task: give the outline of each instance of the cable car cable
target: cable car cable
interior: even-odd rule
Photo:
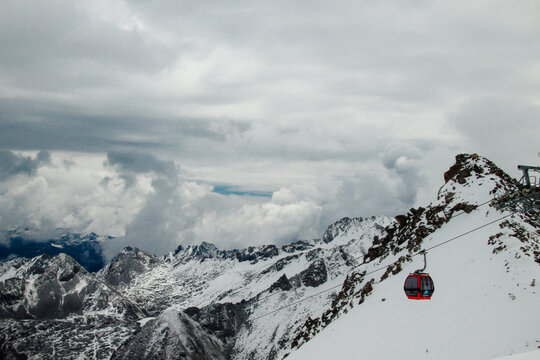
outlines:
[[[473,232],[488,226],[513,215],[514,214],[509,214],[496,220],[495,220],[488,223],[466,232],[450,239],[438,244],[428,248],[424,249],[426,252],[443,245],[457,239],[461,237],[469,234]],[[417,253],[412,256],[415,256],[419,254],[420,253]]]
[[[420,251],[414,254],[410,255],[412,257],[423,253],[443,245],[447,244],[464,236],[488,226],[509,217],[514,214],[508,214],[498,219],[485,224],[468,231],[429,248]],[[283,306],[279,308],[259,316],[250,321],[254,321],[280,311],[284,309],[305,301],[309,299],[327,292],[339,287],[343,286],[342,282],[341,284],[331,287],[295,301],[289,304]],[[363,276],[366,276],[374,273],[388,268],[395,265],[393,262],[392,264],[381,267],[365,273]],[[352,270],[366,264],[362,263],[351,269]],[[352,273],[353,271],[348,272]]]
[[[278,294],[280,294],[280,292],[276,292],[274,293],[269,295],[262,298],[256,300],[255,303],[261,302]],[[355,269],[361,266],[369,263],[370,262],[366,263],[364,262],[362,263],[352,267],[349,270],[349,274]],[[489,200],[475,206],[477,207],[473,210],[475,210],[489,203],[493,200],[491,199]],[[446,221],[449,221],[454,218],[464,214],[468,212],[464,211],[463,211],[462,212],[455,215],[453,215]],[[392,266],[393,265],[389,265],[384,267],[365,274],[366,275],[385,269],[390,266]],[[331,290],[337,287],[342,286],[342,285],[342,284],[323,291],[324,292],[330,291]],[[366,255],[364,255],[350,259],[353,260],[357,260],[365,256]],[[412,254],[411,257],[418,255],[418,253],[414,254]],[[314,294],[317,295],[319,294]]]
[[[462,211],[462,212],[455,215],[453,215],[446,221],[448,222],[453,219],[457,217],[466,213],[467,213],[466,211]],[[491,202],[491,200],[490,200],[477,205],[478,206],[474,209],[476,210],[482,206],[483,206]],[[361,258],[365,256],[363,254],[362,256],[356,257],[351,260],[356,260]],[[354,269],[354,268],[368,263],[363,263],[356,266],[353,266],[352,269]],[[410,256],[415,256],[419,254],[417,253],[416,253]],[[424,251],[427,251],[429,249],[424,249]]]

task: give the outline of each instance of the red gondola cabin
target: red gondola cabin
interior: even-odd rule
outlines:
[[[434,284],[429,274],[425,273],[415,272],[407,277],[405,281],[404,286],[405,293],[408,299],[421,300],[429,300],[434,292]]]

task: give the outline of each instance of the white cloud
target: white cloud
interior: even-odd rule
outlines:
[[[139,178],[136,186],[126,189],[122,180],[116,174],[102,167],[103,157],[83,155],[68,157],[72,164],[69,168],[64,166],[65,157],[53,153],[51,164],[41,167],[34,176],[21,176],[0,184],[2,188],[0,199],[0,217],[3,229],[21,226],[30,226],[46,232],[59,228],[66,228],[73,231],[86,232],[92,231],[117,236],[124,234],[125,227],[139,211],[146,197],[152,190],[143,178]]]

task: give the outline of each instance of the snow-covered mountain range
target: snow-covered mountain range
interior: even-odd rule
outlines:
[[[135,248],[125,248],[97,273],[90,273],[66,254],[15,259],[0,264],[0,357],[50,359],[279,359],[286,357],[297,359],[376,358],[488,359],[536,349],[540,344],[540,296],[536,291],[540,277],[540,220],[538,214],[496,210],[488,202],[494,197],[517,188],[518,183],[485,158],[466,154],[456,156],[456,163],[444,176],[445,182],[432,203],[396,217],[344,218],[329,227],[320,239],[303,240],[279,247],[272,245],[235,250],[220,250],[210,243],[177,248],[161,259]],[[436,290],[431,301],[408,301],[403,293],[403,282],[407,274],[424,265],[418,253],[423,249],[428,251],[428,269],[434,278]]]

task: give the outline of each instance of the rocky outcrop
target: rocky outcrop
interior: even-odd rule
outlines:
[[[317,287],[323,284],[327,281],[328,277],[326,265],[324,259],[318,259],[309,265],[307,269],[303,271],[297,276],[301,281],[303,285],[310,287]]]
[[[108,284],[114,287],[117,287],[129,284],[134,278],[158,265],[162,260],[135,247],[127,247],[116,255],[106,267],[100,271],[100,277]]]

